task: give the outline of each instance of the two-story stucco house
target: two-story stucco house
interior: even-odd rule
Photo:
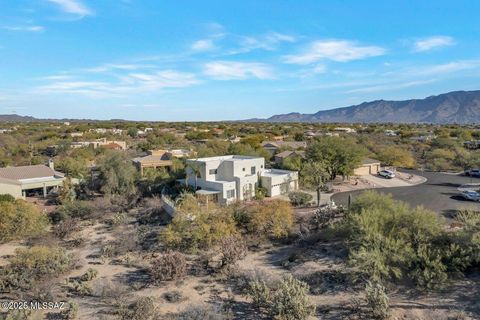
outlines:
[[[232,155],[222,156],[186,160],[187,166],[186,170],[187,178],[187,183],[197,189],[197,194],[212,195],[215,200],[222,204],[227,204],[237,200],[248,200],[254,197],[256,187],[261,186],[267,190],[267,196],[271,197],[290,192],[298,189],[298,173],[293,171],[270,169],[265,169],[265,160],[261,157],[256,157]]]

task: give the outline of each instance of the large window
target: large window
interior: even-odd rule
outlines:
[[[217,169],[210,169],[209,172],[210,175],[217,174]]]
[[[251,173],[252,175],[256,174],[256,168],[257,167],[253,166],[251,168]]]
[[[231,190],[227,190],[227,198],[230,199],[235,197],[235,190],[233,189]]]

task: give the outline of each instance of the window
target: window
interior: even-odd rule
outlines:
[[[233,189],[231,190],[227,190],[227,197],[228,199],[236,197],[235,196],[235,190]]]
[[[245,172],[246,169],[245,168],[241,168],[243,169],[241,170]]]
[[[262,170],[263,169],[263,165],[261,165]]]
[[[209,172],[210,175],[215,174],[217,174],[217,169],[210,169]]]
[[[251,168],[251,173],[252,175],[256,173],[256,167],[254,166],[252,167]]]

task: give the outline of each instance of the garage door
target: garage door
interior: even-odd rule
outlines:
[[[370,166],[364,166],[357,168],[354,170],[354,174],[357,175],[369,175],[370,173]]]

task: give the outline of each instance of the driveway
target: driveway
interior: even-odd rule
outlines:
[[[402,170],[402,172],[424,176],[428,180],[421,184],[411,186],[407,186],[386,188],[376,188],[375,191],[392,195],[396,199],[407,202],[412,206],[422,206],[445,216],[449,217],[456,211],[460,209],[473,209],[480,210],[480,203],[467,201],[458,196],[458,192],[457,188],[461,185],[473,182],[480,182],[480,178],[472,178],[461,175],[430,172],[421,172],[414,170]],[[348,201],[348,195],[352,194],[353,198],[365,191],[359,189],[358,191],[346,192],[335,194],[331,198],[338,204],[347,205]]]
[[[411,184],[407,182],[396,177],[392,179],[386,179],[382,177],[378,176],[370,175],[363,175],[365,176],[361,176],[361,178],[366,180],[370,183],[375,187],[377,188],[382,187],[386,188],[399,187],[410,186]]]

